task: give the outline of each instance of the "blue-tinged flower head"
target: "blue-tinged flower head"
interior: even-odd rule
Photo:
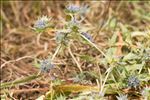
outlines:
[[[80,11],[80,7],[76,5],[71,4],[71,6],[70,4],[67,8],[67,11],[71,13],[76,13]]]
[[[72,28],[71,29],[76,27],[77,29],[79,26],[80,22],[74,17],[69,21],[68,26],[68,27]]]
[[[92,42],[93,41],[92,37],[89,33],[85,32],[80,33],[86,37],[86,38]]]
[[[120,96],[116,96],[117,100],[128,100],[127,95],[121,94],[118,95]]]
[[[60,43],[64,45],[67,45],[69,41],[69,38],[67,37],[68,35],[69,32],[70,34],[70,30],[66,30],[64,31],[60,31],[56,32],[56,36],[55,37],[56,43],[60,44]]]
[[[39,29],[42,30],[48,27],[50,25],[48,23],[50,20],[51,19],[46,16],[42,16],[41,18],[37,18],[39,19],[35,22],[34,27],[35,29]]]
[[[85,14],[88,10],[88,5],[87,5],[80,7],[80,12],[78,13],[82,14]]]
[[[63,40],[65,36],[66,35],[62,32],[56,32],[56,37],[55,38],[57,43],[61,43]]]
[[[70,4],[67,8],[66,7],[67,12],[75,14],[73,13],[76,13],[83,14],[87,12],[88,8],[88,5],[81,6],[81,7],[77,5]]]
[[[140,85],[140,83],[139,79],[135,76],[130,76],[128,79],[128,85],[130,88],[134,87],[135,88]]]
[[[40,61],[40,66],[41,72],[49,72],[51,68],[52,69],[54,66],[49,59],[47,59],[45,60]]]

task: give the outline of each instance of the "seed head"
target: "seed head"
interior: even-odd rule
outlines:
[[[46,16],[42,16],[41,18],[37,18],[39,19],[35,22],[34,27],[36,29],[41,29],[39,30],[44,29],[48,27],[48,23],[50,20],[51,19]]]
[[[116,96],[117,100],[128,100],[127,95],[121,94],[118,95],[120,96]]]
[[[45,59],[47,60],[42,60],[40,63],[40,68],[42,72],[49,72],[50,70],[51,69],[52,69],[54,65],[53,65],[49,59]]]
[[[135,88],[140,85],[140,82],[138,78],[134,76],[130,76],[128,79],[128,86],[132,88],[133,86]]]

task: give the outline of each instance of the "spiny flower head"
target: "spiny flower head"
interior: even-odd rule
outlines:
[[[41,18],[37,18],[39,19],[35,22],[34,26],[35,30],[38,29],[38,30],[42,30],[48,27],[50,25],[48,23],[50,20],[51,19],[46,16],[42,16]]]
[[[68,39],[67,35],[69,31],[69,29],[67,33],[67,31],[65,32],[56,32],[56,34],[55,39],[58,44],[60,44],[60,43],[64,45],[67,45],[69,41],[69,37]]]
[[[80,7],[80,12],[78,13],[82,14],[85,14],[88,10],[88,5],[87,5]]]
[[[65,36],[66,35],[62,32],[56,32],[56,37],[55,38],[57,43],[61,43],[63,40]]]
[[[65,35],[59,32],[56,32],[56,36],[55,39],[57,43],[61,43],[62,39],[63,41],[64,36]]]
[[[135,87],[139,86],[140,82],[138,78],[134,76],[130,76],[128,79],[128,86],[132,88],[132,87],[137,88]]]
[[[69,20],[68,27],[72,30],[77,29],[78,31],[80,23],[77,19],[73,17],[70,21]]]
[[[81,7],[77,5],[70,4],[66,9],[68,13],[76,14],[74,13],[85,14],[87,12],[88,6],[89,5],[81,6]]]
[[[54,65],[53,65],[49,59],[44,60],[40,61],[40,68],[42,72],[49,72],[50,70],[51,69],[52,69]]]
[[[128,100],[127,95],[121,94],[118,95],[120,96],[116,96],[117,100]]]
[[[71,13],[76,13],[80,11],[80,7],[76,5],[71,4],[71,6],[70,4],[67,8],[67,11]]]

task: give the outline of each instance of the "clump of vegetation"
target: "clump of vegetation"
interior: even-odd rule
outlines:
[[[99,9],[102,7],[93,2],[86,3],[90,5],[80,5],[77,1],[77,4],[69,4],[67,7],[66,4],[60,6],[65,7],[64,12],[60,12],[55,9],[50,10],[46,7],[52,16],[42,15],[34,23],[32,27],[32,33],[34,33],[33,37],[30,41],[33,39],[33,44],[30,48],[30,52],[35,53],[35,56],[27,56],[14,60],[6,61],[2,59],[3,63],[2,68],[7,65],[11,64],[12,62],[17,65],[23,64],[23,67],[27,63],[31,63],[35,67],[24,68],[29,70],[35,69],[34,75],[31,70],[31,75],[21,70],[17,67],[12,64],[14,69],[20,71],[25,75],[29,75],[28,77],[15,80],[4,80],[1,85],[2,94],[2,98],[8,97],[13,98],[12,91],[7,91],[16,88],[15,86],[20,89],[25,88],[29,88],[28,84],[34,88],[30,90],[26,89],[17,91],[13,90],[14,93],[20,93],[17,98],[19,98],[21,93],[30,91],[29,93],[35,91],[41,92],[44,91],[44,93],[36,98],[39,100],[114,100],[124,100],[137,99],[150,100],[150,30],[146,27],[140,26],[137,20],[141,19],[141,23],[147,24],[150,19],[149,15],[147,14],[147,10],[139,9],[141,5],[137,3],[133,3],[131,6],[129,2],[119,2],[115,11],[113,5],[108,4],[108,8],[100,13],[97,11],[92,11],[90,6]],[[119,10],[127,12],[126,9],[122,8],[121,5],[129,6],[131,15],[131,20],[128,15],[122,15],[122,13],[116,13],[114,12]],[[29,58],[33,60],[31,60],[18,63],[17,62],[25,58]],[[109,11],[108,16],[96,17],[99,15],[107,15],[107,10]],[[59,14],[57,18],[53,17],[55,12]],[[37,43],[38,48],[33,49],[33,47],[36,47],[35,43]],[[135,20],[130,23],[133,16]],[[6,21],[7,19],[4,14],[3,16]],[[10,26],[5,25],[9,30]],[[29,42],[28,41],[22,39],[21,41]],[[44,48],[44,53],[40,51]],[[146,4],[145,8],[150,9],[147,6]],[[10,52],[7,49],[5,53]],[[122,20],[124,16],[126,20]],[[137,27],[133,26],[137,23]],[[61,18],[60,13],[63,13]],[[27,84],[23,87],[22,84]],[[25,47],[19,49],[23,50]],[[95,16],[91,18],[89,16]],[[29,37],[29,33],[28,35],[25,37]],[[5,57],[8,59],[11,57]],[[106,7],[104,5],[103,9]],[[15,11],[15,15],[17,14]],[[10,34],[12,34],[10,30]],[[23,33],[19,33],[18,35]],[[15,50],[18,48],[14,48]]]
[[[96,96],[91,96],[85,97],[80,95],[80,94],[73,100],[86,99],[93,98],[94,100],[102,98],[109,94],[119,94],[117,97],[118,100],[127,100],[127,95],[120,95],[121,92],[122,93],[129,94],[131,89],[135,88],[134,89],[133,94],[138,96],[142,95],[144,95],[140,93],[141,88],[148,84],[150,80],[149,64],[150,58],[150,53],[149,51],[150,47],[149,42],[150,44],[150,35],[148,32],[144,32],[139,34],[138,32],[132,33],[114,33],[112,37],[109,41],[109,46],[105,51],[105,52],[98,47],[94,42],[91,35],[88,32],[88,28],[89,27],[85,28],[83,22],[78,19],[84,18],[80,13],[84,7],[80,7],[75,5],[69,5],[65,11],[66,15],[66,23],[65,23],[63,28],[61,29],[54,29],[56,36],[57,48],[51,59],[51,61],[46,63],[49,63],[54,60],[54,59],[59,53],[62,48],[68,50],[68,51],[79,70],[82,75],[84,72],[81,66],[72,52],[71,47],[75,41],[77,41],[85,44],[85,45],[89,44],[92,48],[90,49],[95,48],[94,50],[99,52],[102,56],[99,59],[99,60],[98,64],[102,66],[106,69],[105,73],[95,74],[95,78],[100,86],[96,88],[93,86],[76,85],[76,83],[72,83],[71,85],[67,85],[61,84],[57,85],[53,84],[52,88],[48,94],[45,98],[65,98],[70,95],[74,92],[81,93],[85,91],[90,92],[93,94],[91,91],[91,87],[96,92],[97,92]],[[48,18],[44,16],[35,23],[35,27],[34,27],[37,32],[42,29],[44,29],[43,31],[47,30],[49,28],[53,29],[53,27],[47,27],[48,22]],[[42,72],[50,68],[51,64],[45,65],[47,66],[43,68],[43,63],[41,67]],[[80,81],[85,80],[84,77],[82,80],[78,77]],[[127,91],[125,91],[125,89],[130,89]],[[90,95],[90,93],[89,93],[85,96]],[[87,56],[91,57],[93,56],[89,55]],[[62,94],[59,97],[58,94]],[[100,70],[100,68],[97,69]],[[42,20],[44,19],[45,21]],[[119,43],[121,44],[116,44]],[[102,94],[104,95],[99,95]]]

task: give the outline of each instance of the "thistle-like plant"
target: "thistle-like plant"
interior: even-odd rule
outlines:
[[[105,55],[102,50],[99,49],[93,42],[93,40],[90,34],[85,31],[83,31],[82,26],[81,24],[82,20],[78,20],[77,17],[78,16],[83,17],[79,15],[84,11],[88,8],[86,7],[88,6],[80,7],[76,5],[69,5],[66,10],[66,13],[68,17],[67,22],[64,24],[64,28],[62,29],[55,29],[56,35],[56,37],[55,38],[58,45],[57,49],[56,50],[51,59],[52,62],[53,60],[59,51],[63,46],[64,44],[68,49],[69,53],[77,65],[77,66],[82,73],[82,69],[80,65],[74,56],[71,50],[71,42],[69,41],[79,40],[77,39],[81,38],[85,40],[92,46],[96,48],[101,53],[105,56]],[[42,32],[48,28],[49,26],[50,28],[50,22],[49,24],[50,19],[46,16],[44,16],[40,18],[35,22],[34,29],[35,30],[38,32]],[[41,71],[42,70],[46,69],[45,67],[41,67]],[[48,69],[50,68],[46,68]]]
[[[128,87],[132,88],[133,86],[135,88],[140,85],[140,83],[139,79],[135,76],[130,76],[128,79]]]
[[[51,68],[52,69],[54,66],[49,59],[45,59],[45,60],[40,61],[40,70],[43,72],[49,72]]]
[[[83,27],[84,25],[82,22],[84,18],[83,19],[82,13],[87,9],[87,5],[86,7],[82,7],[75,5],[70,5],[66,8],[65,12],[66,16],[65,22],[61,30],[56,28],[52,30],[56,31],[55,32],[55,38],[57,45],[56,49],[53,55],[51,55],[51,60],[43,60],[40,65],[42,67],[40,67],[42,72],[48,72],[52,67],[53,69],[53,61],[59,52],[61,48],[65,47],[65,50],[67,50],[81,73],[83,72],[80,64],[74,55],[72,51],[72,46],[75,41],[82,42],[83,40],[102,54],[102,58],[100,62],[106,69],[106,72],[104,76],[100,76],[100,82],[101,80],[100,89],[100,95],[104,95],[104,91],[107,85],[105,84],[113,83],[118,85],[117,89],[123,88],[120,86],[125,86],[125,85],[131,88],[135,88],[140,86],[141,84],[142,77],[146,77],[146,74],[147,76],[149,72],[149,68],[145,65],[149,64],[150,57],[149,50],[149,41],[149,37],[144,40],[139,42],[135,42],[133,38],[137,37],[135,36],[137,35],[129,34],[129,36],[123,37],[123,46],[128,47],[127,53],[123,54],[123,49],[125,48],[122,48],[122,55],[120,56],[116,55],[116,52],[117,48],[116,43],[118,39],[116,34],[114,34],[110,40],[108,48],[108,49],[105,54],[94,42],[94,40],[87,29]],[[38,32],[42,32],[50,27],[50,22],[49,24],[50,19],[46,16],[44,16],[40,18],[35,22],[34,29]],[[127,95],[121,95],[120,93],[117,97],[118,100],[127,100]],[[150,78],[150,77],[144,79],[147,83]],[[146,72],[140,76],[139,74],[143,72]],[[143,45],[141,44],[145,42],[147,42]],[[77,81],[79,80],[77,77]],[[125,83],[125,79],[127,79],[126,81]],[[136,76],[131,76],[134,75]]]
[[[76,13],[80,11],[80,7],[76,5],[70,4],[66,9],[67,12],[70,13]]]
[[[52,19],[46,16],[41,16],[43,17],[39,17],[37,21],[35,22],[34,27],[33,29],[38,32],[42,32],[47,28],[50,26],[49,20],[50,21]]]

